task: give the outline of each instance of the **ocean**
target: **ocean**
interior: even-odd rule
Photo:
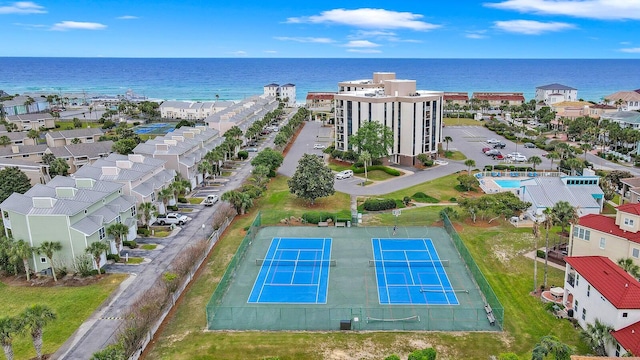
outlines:
[[[597,102],[612,93],[623,90],[634,90],[640,88],[640,59],[415,59],[411,59],[271,58],[43,58],[0,57],[0,89],[11,94],[39,93],[84,94],[88,96],[124,94],[128,90],[151,99],[201,101],[215,99],[217,94],[220,100],[240,100],[249,96],[263,93],[263,86],[272,83],[281,84],[292,83],[296,85],[297,103],[304,103],[308,91],[337,91],[337,82],[349,80],[371,79],[373,72],[395,72],[398,79],[416,79],[418,90],[459,91],[471,93],[481,91],[508,92],[522,92],[527,100],[534,98],[536,86],[558,83],[578,89],[579,98]]]

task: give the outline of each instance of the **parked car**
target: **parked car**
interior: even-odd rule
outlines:
[[[494,160],[504,160],[505,158],[503,154],[500,153],[494,156],[493,157]]]
[[[485,153],[490,150],[492,149],[488,147],[484,147],[483,149],[482,147],[482,152]]]
[[[532,143],[528,142],[526,143],[524,143],[524,147],[527,148],[536,148],[536,145]]]
[[[489,138],[486,142],[489,144],[495,144],[500,143],[500,141],[494,138],[490,139]]]
[[[443,160],[436,160],[435,159],[434,164],[441,165],[448,165],[448,162]]]
[[[180,225],[184,225],[189,219],[187,216],[179,214],[180,213],[169,213],[164,215],[162,214],[158,215],[156,222],[157,223],[161,225],[174,224]]]
[[[344,179],[349,178],[353,176],[353,171],[351,170],[344,170],[336,174],[336,179]]]
[[[324,149],[327,147],[323,144],[314,144],[314,149]]]
[[[218,202],[219,198],[218,195],[208,195],[206,199],[204,201],[204,205],[207,206],[211,206]]]
[[[525,162],[527,161],[527,157],[523,155],[517,155],[513,157],[512,156],[512,160],[518,162]]]
[[[246,151],[249,152],[258,152],[258,149],[254,147],[249,147],[251,148],[247,148]]]
[[[514,152],[507,154],[508,159],[509,158],[512,158],[517,156],[521,156],[522,154],[518,152]]]
[[[496,144],[492,147],[495,149],[504,149],[506,146],[506,144],[502,142],[500,142]]]
[[[500,152],[500,151],[496,149],[492,149],[490,150],[485,152],[485,155],[490,156],[494,156],[501,153]]]

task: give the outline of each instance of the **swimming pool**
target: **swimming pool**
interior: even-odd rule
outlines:
[[[494,179],[494,182],[499,186],[506,189],[519,188],[521,187],[521,181],[519,180],[500,180]]]

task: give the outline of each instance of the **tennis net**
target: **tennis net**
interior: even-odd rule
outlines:
[[[369,260],[369,266],[374,267],[377,265],[381,265],[384,267],[403,267],[407,268],[420,267],[449,267],[449,260],[419,260],[415,261],[397,260]]]
[[[256,259],[255,262],[257,266],[272,266],[295,267],[328,267],[326,266],[335,267],[336,265],[336,260],[285,260],[263,259]]]

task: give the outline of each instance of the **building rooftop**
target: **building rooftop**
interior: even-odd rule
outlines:
[[[602,118],[617,122],[620,122],[632,124],[640,124],[640,113],[635,111],[617,111],[603,114]]]
[[[556,83],[552,83],[554,84],[545,85],[537,87],[536,89],[549,90],[578,90],[576,89],[571,87]]]
[[[640,232],[636,233],[622,230],[619,226],[615,224],[615,218],[605,216],[598,214],[587,214],[587,215],[580,217],[578,221],[578,225],[582,226],[625,239],[633,242],[640,243]]]
[[[618,309],[640,309],[640,283],[616,264],[606,257],[598,256],[584,256],[580,257],[565,257],[564,260],[568,263],[592,286],[614,306]]]
[[[633,354],[640,354],[640,322],[636,322],[624,328],[614,331],[611,333],[616,340],[627,352],[631,352]]]
[[[104,134],[104,130],[97,128],[80,128],[82,129],[77,129],[57,131],[51,131],[46,134],[54,139],[66,139],[83,138],[98,135],[100,136]]]

